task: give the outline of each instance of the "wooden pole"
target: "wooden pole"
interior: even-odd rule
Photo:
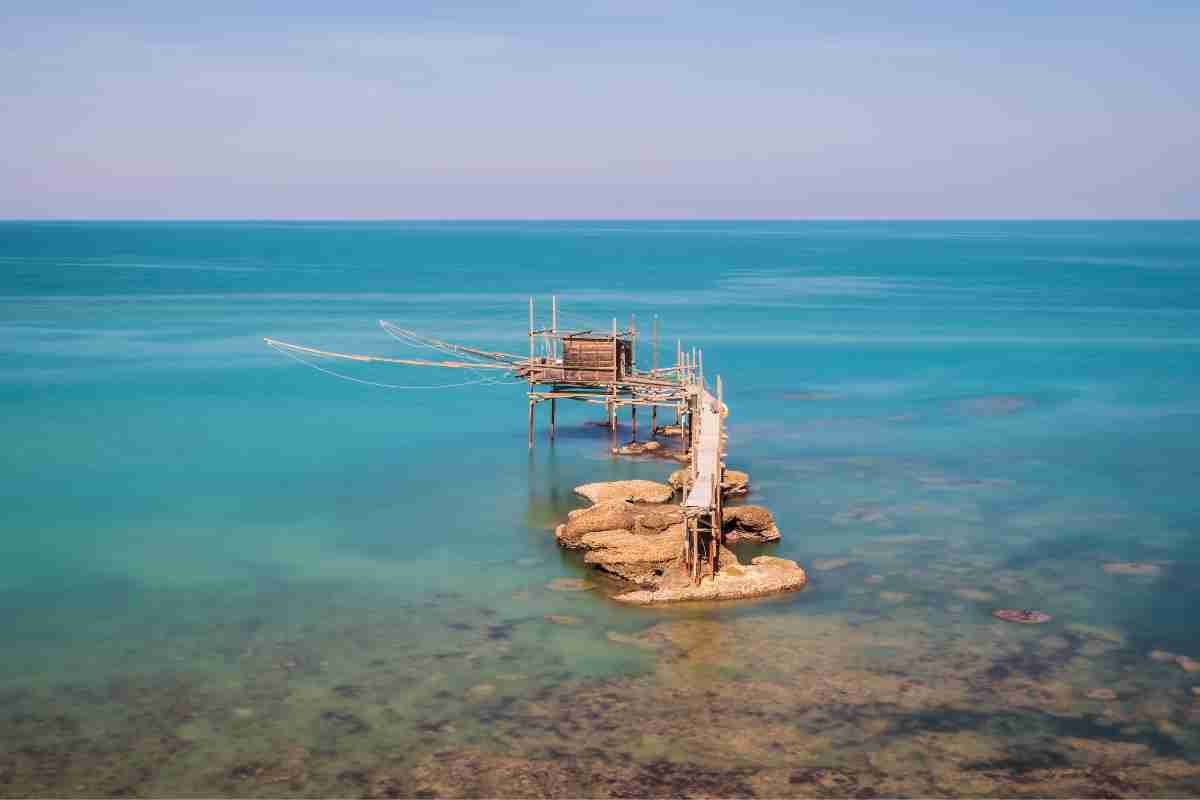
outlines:
[[[553,360],[557,362],[558,356],[557,321],[557,300],[556,296],[552,296],[552,337],[553,335],[552,346],[553,349],[551,355]]]
[[[617,321],[615,316],[612,321],[612,326],[613,370],[612,379],[614,383],[618,380],[619,370],[619,350],[617,338]],[[613,427],[615,431],[615,423]]]
[[[531,366],[534,358],[534,340],[533,336],[534,324],[534,300],[532,296],[529,299],[529,355]]]
[[[631,369],[636,369],[637,338],[636,318],[635,315],[631,313],[630,320],[631,346]]]
[[[657,379],[658,357],[658,318],[656,314],[652,321],[652,373]],[[653,405],[651,412],[651,437],[654,438],[657,434],[657,424],[656,420],[657,412],[657,405]]]

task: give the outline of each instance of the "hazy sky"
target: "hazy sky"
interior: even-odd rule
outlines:
[[[1200,217],[1200,3],[1010,2],[978,7],[962,2],[801,5],[790,2],[705,6],[692,2],[534,2],[486,5],[400,2],[171,2],[134,0],[119,11],[82,11],[77,2],[7,0],[0,25],[0,217],[340,218],[851,217]]]

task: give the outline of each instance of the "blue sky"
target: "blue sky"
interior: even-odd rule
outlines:
[[[668,2],[524,3],[518,8],[448,3],[129,3],[116,10],[9,0],[0,30],[0,103],[5,157],[0,162],[0,218],[691,218],[1200,217],[1200,4],[1011,3],[977,8],[965,3],[744,4],[739,8]]]

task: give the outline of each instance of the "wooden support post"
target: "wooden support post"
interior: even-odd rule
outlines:
[[[550,399],[550,418],[549,437],[552,442],[555,439],[556,433],[556,399]]]
[[[631,313],[630,321],[631,347],[631,370],[636,372],[637,335],[636,320],[635,315]]]
[[[652,373],[657,379],[658,359],[658,318],[656,314],[652,321]],[[657,424],[656,420],[657,412],[657,405],[651,406],[651,439],[657,435]]]
[[[631,431],[632,441],[637,442],[637,408],[636,404],[631,404]]]
[[[534,410],[536,401],[531,398],[529,402],[528,419],[528,446],[531,450],[533,446],[534,418]]]
[[[533,335],[534,325],[534,300],[532,296],[529,299],[529,358],[531,366],[534,359],[535,348]]]

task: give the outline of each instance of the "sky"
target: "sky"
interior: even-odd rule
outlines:
[[[6,0],[0,29],[0,218],[582,219],[587,218],[1199,218],[1200,193],[1200,3],[1012,2],[762,3],[634,2],[482,4],[391,2],[130,2],[109,9],[51,0]]]

